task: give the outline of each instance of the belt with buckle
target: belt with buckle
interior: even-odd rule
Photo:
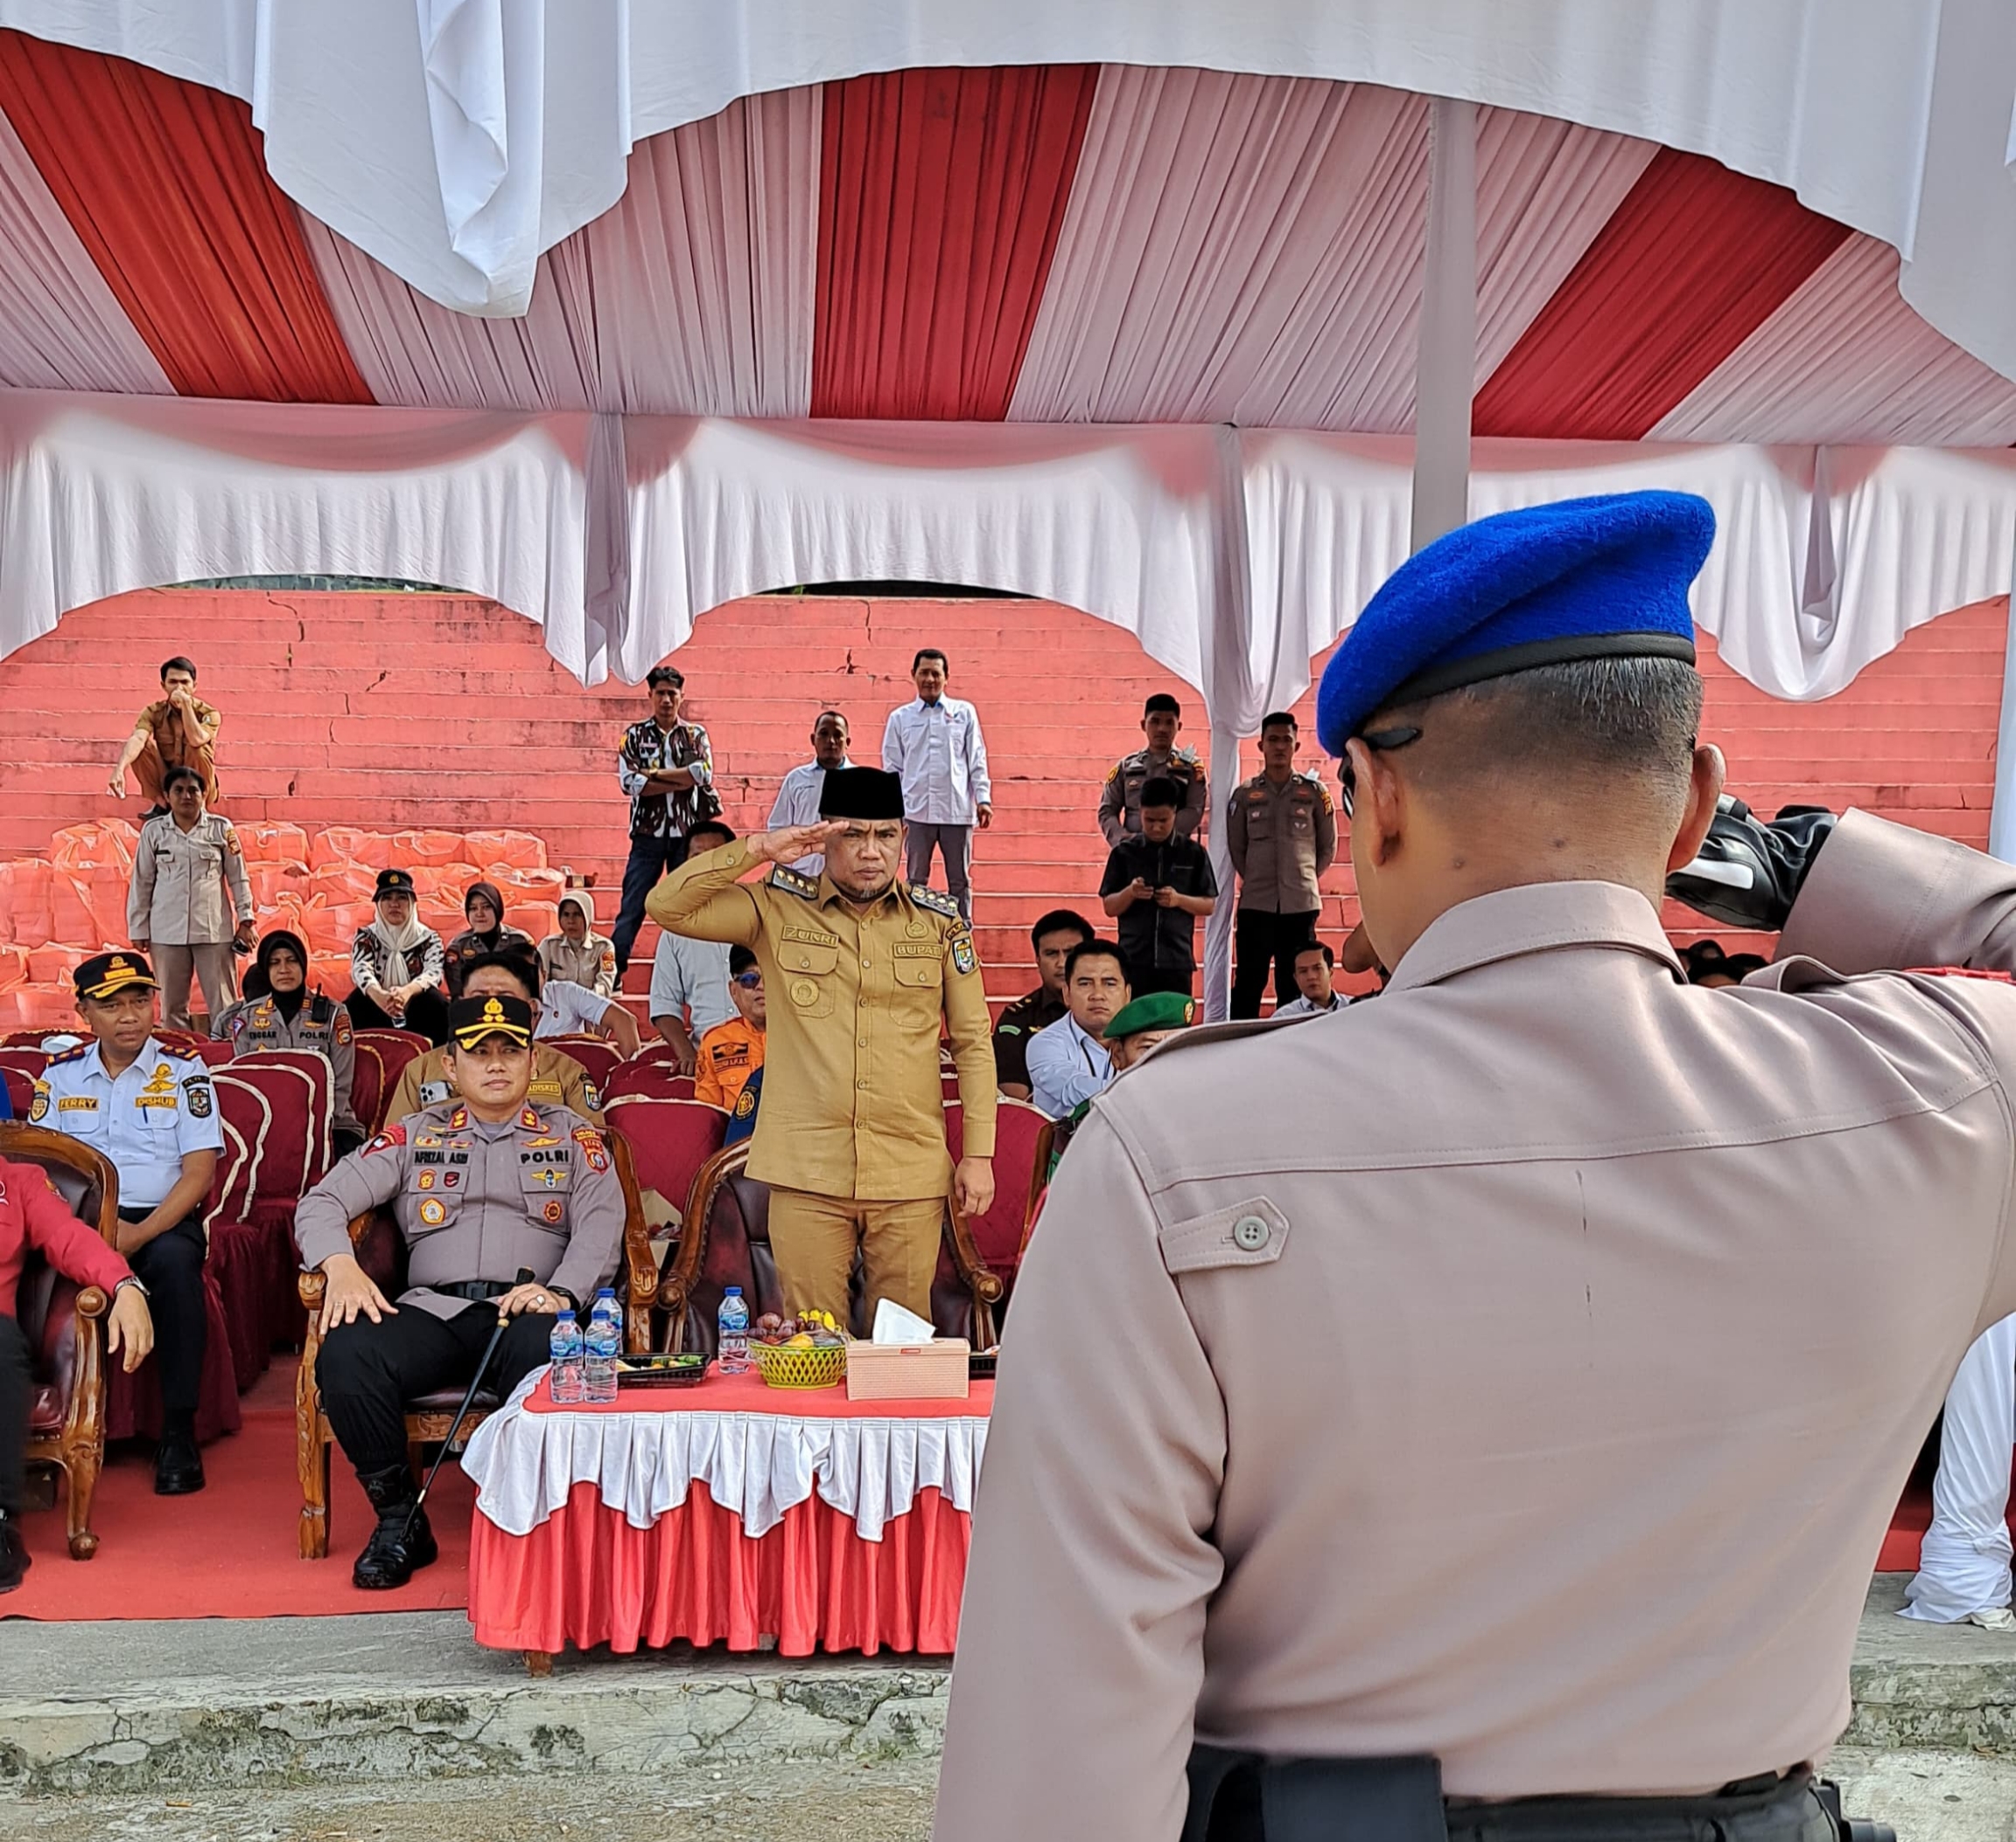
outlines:
[[[501,1296],[514,1289],[514,1281],[474,1280],[428,1285],[420,1288],[446,1296],[477,1302],[484,1302]]]

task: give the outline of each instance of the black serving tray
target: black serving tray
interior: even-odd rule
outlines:
[[[620,1356],[617,1360],[618,1388],[647,1388],[691,1385],[702,1381],[712,1366],[712,1359],[703,1355],[662,1353]]]

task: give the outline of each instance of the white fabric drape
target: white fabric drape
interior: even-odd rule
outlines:
[[[307,208],[437,300],[486,314],[523,312],[539,256],[616,201],[634,142],[714,114],[738,98],[879,69],[1088,61],[1325,78],[1514,109],[1706,154],[1741,172],[1791,186],[1814,208],[1893,245],[1907,257],[1903,292],[1933,324],[2006,375],[2016,375],[2016,189],[2008,182],[2010,108],[2016,95],[2016,11],[1998,0],[1837,0],[1824,10],[1710,0],[1686,6],[1620,0],[1369,0],[1313,9],[1304,0],[1256,0],[1232,11],[1212,0],[1029,0],[1011,8],[976,0],[898,7],[881,0],[768,0],[761,9],[708,0],[618,0],[592,9],[536,0],[0,0],[0,24],[156,66],[249,99],[277,182]]]
[[[2011,1606],[2012,1544],[2006,1516],[2016,1439],[2016,1317],[2002,1320],[1980,1336],[1964,1355],[1946,1397],[1939,1466],[1934,1483],[1934,1518],[1922,1543],[1920,1569],[1909,1583],[1901,1615],[1925,1621],[1950,1623]]]
[[[760,1538],[813,1494],[853,1523],[862,1539],[878,1543],[890,1522],[909,1512],[920,1490],[934,1488],[956,1509],[970,1514],[990,1424],[984,1415],[833,1418],[739,1412],[647,1411],[630,1413],[528,1411],[523,1404],[546,1370],[527,1377],[504,1408],[478,1426],[461,1462],[478,1487],[477,1509],[510,1535],[526,1536],[566,1503],[576,1483],[592,1482],[603,1504],[640,1530],[685,1502],[693,1482],[704,1482],[714,1504],[738,1516],[750,1537]]]
[[[345,239],[304,214],[302,225],[338,324],[373,395],[386,403],[794,417],[809,412],[821,92],[805,88],[750,99],[708,120],[640,144],[631,156],[621,202],[544,256],[523,319],[484,320],[439,306]]]
[[[630,537],[628,620],[612,665],[632,681],[685,640],[700,613],[742,596],[792,584],[868,578],[921,579],[1003,588],[1063,602],[1133,632],[1149,655],[1187,683],[1204,685],[1204,648],[1217,617],[1216,572],[1225,503],[1214,431],[1195,429],[1070,429],[991,424],[821,422],[758,424],[637,417],[625,418]]]
[[[170,394],[173,387],[127,316],[37,170],[11,123],[0,114],[0,248],[7,257],[0,265],[0,384],[10,388],[95,390],[142,394]]]
[[[548,649],[580,676],[596,676],[583,627],[587,419],[25,392],[0,392],[0,655],[52,629],[62,612],[135,589],[229,574],[330,573],[400,577],[487,595],[544,626]]]

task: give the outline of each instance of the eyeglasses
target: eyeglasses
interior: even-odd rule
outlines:
[[[759,971],[748,971],[732,977],[732,983],[745,990],[753,991],[761,988],[763,982],[762,974]]]
[[[1355,738],[1374,752],[1394,752],[1420,739],[1424,732],[1419,727],[1409,725],[1362,732]],[[1347,818],[1354,815],[1355,787],[1354,771],[1348,755],[1341,760],[1340,774],[1340,804]]]

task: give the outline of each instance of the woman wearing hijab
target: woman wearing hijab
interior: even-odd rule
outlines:
[[[465,897],[464,912],[469,926],[449,942],[444,957],[450,995],[460,993],[462,967],[476,957],[514,948],[531,953],[535,944],[527,934],[503,925],[504,904],[500,892],[494,884],[480,879],[471,885]]]
[[[213,1036],[230,1041],[234,1059],[261,1050],[296,1050],[319,1054],[332,1065],[332,1135],[337,1155],[346,1155],[361,1145],[368,1134],[351,1108],[354,1063],[354,1027],[346,1007],[319,991],[309,991],[307,949],[298,935],[284,929],[268,933],[258,943],[255,961],[243,980],[246,997],[220,1015],[214,1025]]]
[[[375,920],[357,933],[351,956],[354,988],[345,1002],[355,1028],[405,1028],[424,1035],[438,1045],[445,1041],[447,1010],[442,986],[444,975],[444,949],[439,935],[416,920],[416,891],[410,872],[390,868],[379,873],[374,889]]]
[[[604,998],[615,994],[617,966],[613,941],[594,930],[595,913],[592,893],[583,887],[566,889],[558,905],[559,931],[540,942],[537,951],[544,982],[573,982]]]

